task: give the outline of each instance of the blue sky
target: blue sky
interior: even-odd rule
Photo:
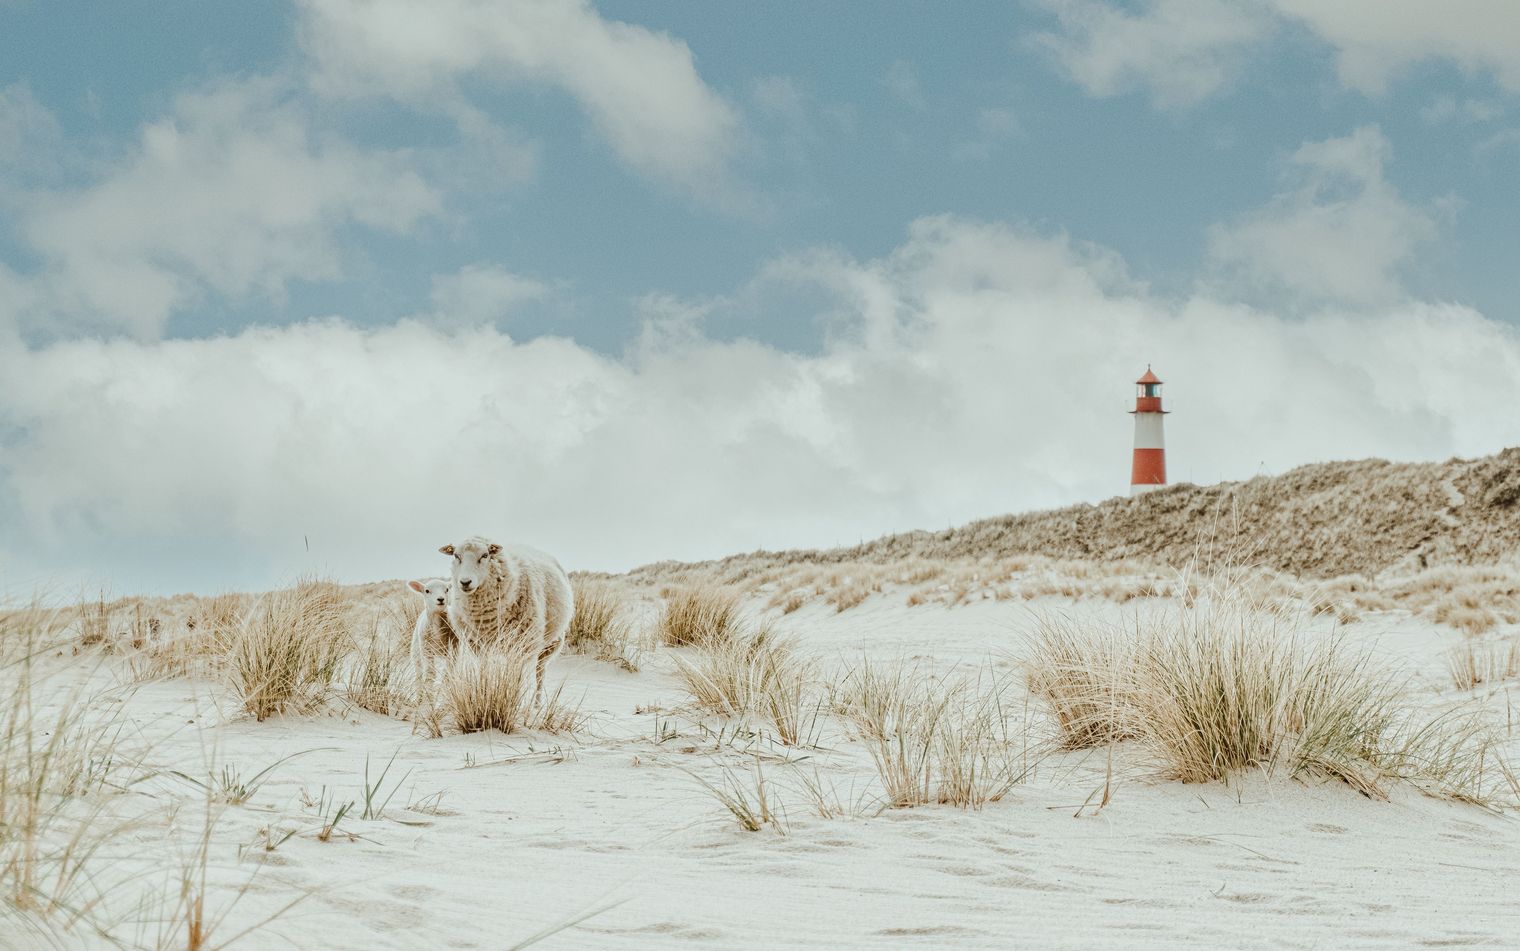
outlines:
[[[0,370],[20,385],[0,403],[0,508],[13,579],[64,572],[69,539],[85,536],[103,552],[85,572],[137,587],[259,583],[312,566],[346,577],[420,569],[412,538],[429,526],[529,535],[588,568],[765,546],[828,544],[1015,509],[1098,499],[1123,489],[1128,380],[1153,361],[1184,414],[1171,419],[1175,476],[1213,482],[1343,454],[1425,459],[1496,451],[1518,434],[1503,413],[1520,355],[1520,7],[1498,0],[1453,3],[1164,0],[875,5],[302,0],[296,3],[9,2],[0,18]],[[467,442],[481,481],[447,465],[372,467],[392,439],[442,460]],[[1231,384],[1322,396],[1303,416],[1267,413]],[[603,499],[628,491],[628,502],[570,526],[570,486]],[[349,428],[313,448],[302,441],[354,407],[395,425]],[[326,548],[314,566],[288,548],[302,523],[322,520]],[[437,518],[400,517],[390,529],[356,524],[425,496]],[[246,453],[247,483],[185,460]],[[197,369],[220,362],[258,370],[240,390]],[[356,491],[365,499],[342,520],[327,517]],[[407,347],[435,362],[405,374]],[[121,565],[148,549],[167,553],[138,568]],[[455,368],[498,356],[468,380]],[[203,553],[237,549],[217,567]],[[635,504],[665,514],[625,518]]]

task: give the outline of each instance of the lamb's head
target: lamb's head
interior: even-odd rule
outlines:
[[[484,585],[492,573],[492,560],[500,554],[502,546],[479,536],[472,536],[457,544],[441,546],[439,552],[453,557],[451,572],[452,581],[462,593],[468,594]]]
[[[450,585],[449,579],[436,578],[419,581],[415,580],[410,581],[406,584],[411,590],[421,595],[424,599],[424,611],[430,613],[439,613],[445,610],[446,598]]]

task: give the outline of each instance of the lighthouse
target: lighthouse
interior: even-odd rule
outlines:
[[[1138,495],[1163,487],[1166,483],[1166,474],[1163,418],[1166,412],[1162,409],[1161,392],[1162,382],[1148,366],[1144,375],[1137,380],[1137,397],[1134,411],[1135,429],[1130,496]]]

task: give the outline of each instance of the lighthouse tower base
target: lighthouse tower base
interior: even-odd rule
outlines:
[[[1166,472],[1163,420],[1165,415],[1159,408],[1159,399],[1154,399],[1155,407],[1148,405],[1134,412],[1135,428],[1135,438],[1132,463],[1131,497],[1164,487],[1167,481]]]

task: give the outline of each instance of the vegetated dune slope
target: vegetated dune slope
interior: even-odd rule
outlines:
[[[1393,463],[1375,460],[1310,464],[1283,474],[1209,486],[1178,484],[1133,499],[1124,497],[1048,511],[995,517],[939,532],[918,531],[888,536],[853,547],[819,551],[756,552],[710,563],[719,568],[743,563],[755,569],[790,563],[888,562],[904,558],[974,559],[1022,554],[1107,561],[1134,559],[1176,568],[1219,561],[1246,562],[1306,577],[1326,578],[1355,573],[1373,575],[1391,568],[1415,570],[1435,565],[1489,563],[1520,551],[1520,447],[1489,457],[1440,463]],[[670,562],[638,568],[631,575],[662,573]]]

